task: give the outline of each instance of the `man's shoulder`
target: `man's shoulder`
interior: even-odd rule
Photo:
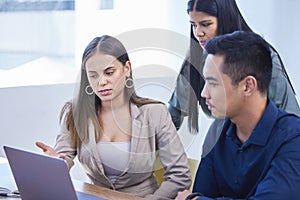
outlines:
[[[300,135],[300,117],[297,116],[297,115],[285,112],[286,111],[280,111],[276,122],[275,127],[276,129],[283,132],[288,135]]]
[[[286,125],[286,123],[291,123],[298,122],[300,121],[300,117],[292,113],[289,113],[283,110],[279,109],[277,110],[279,110],[277,118],[277,124],[282,124]],[[300,124],[294,124],[292,125],[299,126],[300,128]]]

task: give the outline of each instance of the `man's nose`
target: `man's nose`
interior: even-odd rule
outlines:
[[[201,92],[201,97],[208,99],[209,98],[209,94],[207,86],[207,83],[205,83]]]

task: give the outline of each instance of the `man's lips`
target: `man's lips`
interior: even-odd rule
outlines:
[[[213,105],[207,102],[206,101],[206,105],[207,105],[209,110],[212,110],[213,109]]]

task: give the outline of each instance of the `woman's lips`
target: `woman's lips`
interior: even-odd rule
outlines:
[[[103,90],[99,90],[99,93],[103,96],[109,95],[110,94],[112,90],[110,89],[107,89]]]
[[[199,43],[201,46],[205,46],[206,41],[199,41]]]

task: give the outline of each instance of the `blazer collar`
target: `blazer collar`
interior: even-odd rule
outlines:
[[[131,145],[130,155],[129,162],[127,166],[127,167],[122,174],[126,173],[131,167],[131,166],[135,165],[135,155],[138,151],[139,142],[140,140],[140,136],[142,129],[142,122],[140,118],[139,118],[141,114],[140,108],[136,105],[132,103],[130,103],[130,107],[132,120]]]

